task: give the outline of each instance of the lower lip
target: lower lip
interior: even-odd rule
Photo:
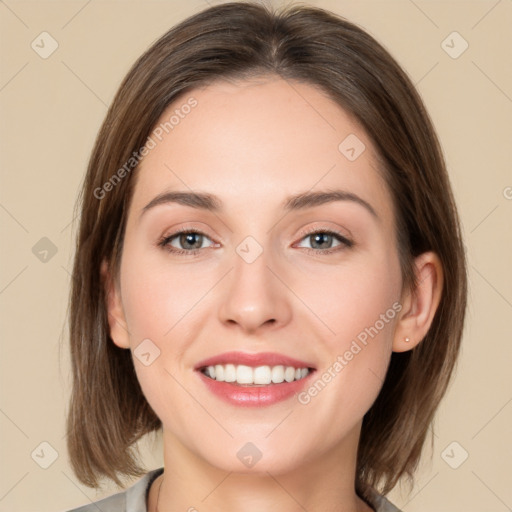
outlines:
[[[200,377],[211,392],[228,403],[238,406],[259,407],[269,406],[288,399],[300,392],[305,386],[314,371],[310,371],[308,375],[300,380],[278,384],[254,386],[245,386],[234,383],[220,382],[210,378],[199,371]]]

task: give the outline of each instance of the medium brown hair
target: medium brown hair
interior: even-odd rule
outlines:
[[[458,353],[462,334],[467,292],[466,264],[458,217],[443,157],[432,123],[413,84],[391,55],[365,31],[340,17],[318,8],[294,6],[278,11],[254,3],[228,3],[206,9],[171,29],[137,60],[119,88],[98,135],[77,206],[81,211],[70,299],[70,336],[73,385],[67,424],[68,446],[71,464],[80,482],[96,488],[100,477],[107,477],[122,485],[117,475],[139,476],[145,471],[139,467],[132,445],[145,434],[159,430],[161,423],[142,393],[134,369],[131,352],[116,346],[110,338],[105,289],[99,270],[104,259],[117,279],[127,214],[133,192],[136,163],[99,199],[99,191],[144,146],[166,106],[187,92],[221,78],[234,79],[269,75],[316,85],[359,121],[376,148],[394,203],[399,254],[404,283],[414,288],[413,258],[426,251],[434,251],[442,261],[444,284],[441,299],[430,329],[423,341],[412,350],[393,354],[381,393],[363,419],[356,473],[357,490],[364,496],[370,486],[388,493],[402,476],[412,476],[436,409],[447,387]]]

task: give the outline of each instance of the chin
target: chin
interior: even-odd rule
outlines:
[[[223,471],[244,474],[267,476],[267,472],[275,475],[288,473],[305,464],[308,457],[304,450],[304,443],[298,442],[286,443],[281,439],[270,440],[264,436],[268,434],[268,430],[265,435],[231,439],[229,443],[218,445],[216,450],[212,453],[211,448],[203,450],[207,447],[197,447],[196,455],[212,466]],[[297,436],[289,435],[287,439],[297,439]],[[297,446],[301,448],[300,454],[297,450]]]

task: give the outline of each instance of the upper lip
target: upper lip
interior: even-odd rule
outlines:
[[[227,352],[211,357],[200,362],[194,367],[195,371],[210,366],[214,366],[218,364],[225,365],[225,364],[244,365],[252,367],[265,366],[279,366],[277,365],[290,366],[296,368],[314,368],[310,362],[303,361],[277,353],[268,352],[254,353],[250,353],[235,351]]]

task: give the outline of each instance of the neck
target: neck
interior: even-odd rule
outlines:
[[[301,509],[310,512],[330,511],[343,512],[369,512],[373,510],[357,496],[354,489],[356,458],[356,449],[348,451],[344,447],[321,454],[317,458],[285,472],[273,472],[271,467],[262,468],[258,472],[256,465],[250,472],[240,473],[233,471],[224,471],[211,465],[188,450],[170,434],[164,431],[164,474],[155,481],[150,493],[148,511],[153,512],[174,512],[180,510],[195,512],[207,509],[211,512],[227,512],[243,510],[247,512],[260,512],[264,510],[284,512],[295,512]],[[357,448],[357,438],[346,444]]]

